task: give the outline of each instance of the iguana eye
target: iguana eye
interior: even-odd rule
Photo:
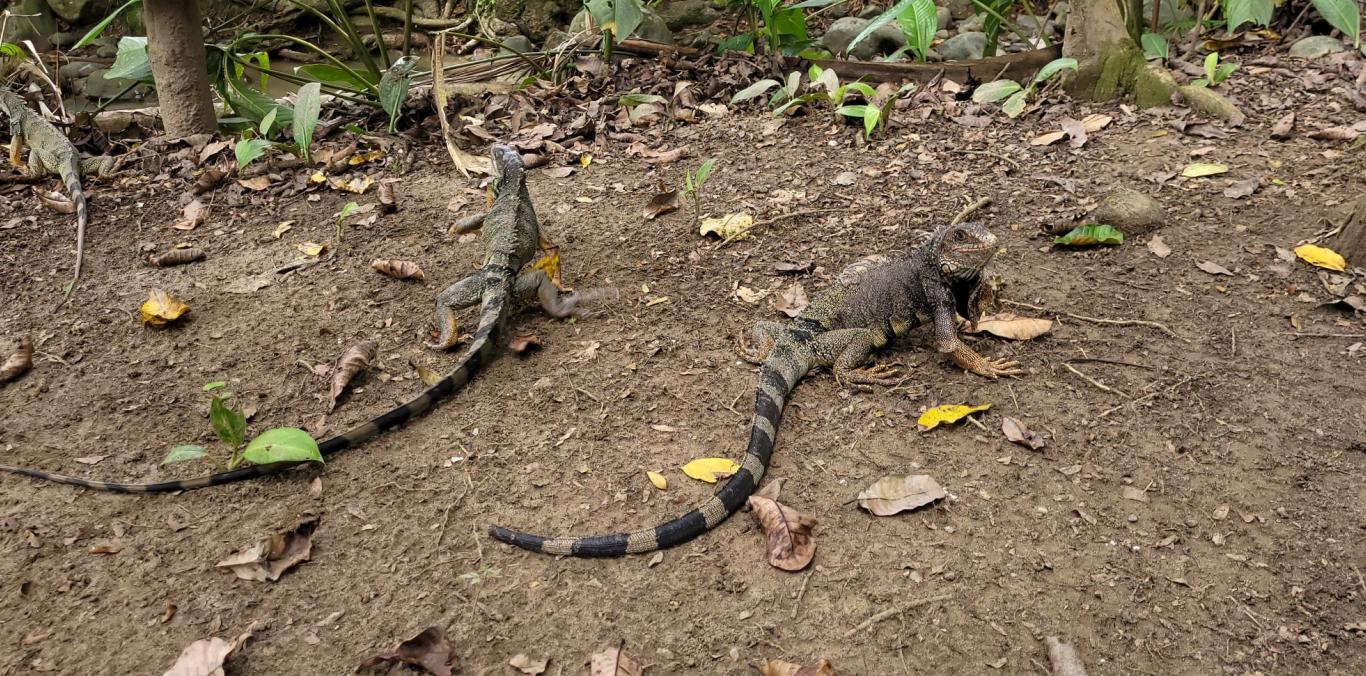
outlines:
[[[963,241],[967,239],[967,234],[964,230],[955,231],[954,238],[958,241]]]

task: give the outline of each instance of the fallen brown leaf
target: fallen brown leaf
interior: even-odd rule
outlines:
[[[1213,275],[1224,275],[1231,276],[1234,274],[1226,268],[1216,263],[1209,261],[1197,261],[1197,267],[1201,270]]]
[[[183,208],[181,219],[170,225],[174,229],[185,231],[192,230],[204,221],[208,210],[201,200],[196,198],[192,200]]]
[[[516,354],[523,355],[540,348],[543,344],[540,338],[534,334],[523,334],[515,336],[509,340],[508,345],[509,350]]]
[[[271,535],[248,549],[232,555],[217,563],[216,567],[227,568],[240,579],[252,581],[276,581],[286,571],[301,563],[309,560],[311,554],[312,536],[320,521],[320,517],[314,516],[302,521],[291,529]]]
[[[41,203],[56,213],[69,215],[76,213],[76,207],[73,201],[61,192],[40,190],[37,186],[33,186],[33,192]]]
[[[15,352],[9,355],[4,362],[0,364],[0,384],[13,380],[31,368],[34,348],[31,338],[27,335],[19,338]]]
[[[1296,113],[1292,111],[1280,118],[1274,125],[1270,133],[1270,137],[1274,140],[1284,140],[1290,137],[1296,120]]]
[[[747,502],[765,534],[768,563],[780,569],[790,571],[800,571],[812,561],[816,546],[811,532],[816,523],[815,519],[773,500],[751,494]]]
[[[801,665],[778,660],[770,660],[756,667],[761,676],[836,676],[835,668],[823,657],[814,667]]]
[[[200,195],[216,188],[227,176],[227,172],[216,168],[207,168],[196,179],[191,189],[192,194],[196,195]]]
[[[1057,142],[1067,137],[1067,131],[1052,131],[1034,137],[1028,142],[1032,146],[1047,146]]]
[[[74,458],[74,461],[82,464],[91,465],[97,464],[107,458],[109,456],[101,455],[96,455],[92,456],[89,456]]]
[[[1316,130],[1308,134],[1309,138],[1320,140],[1347,141],[1353,141],[1362,133],[1353,127],[1340,126]]]
[[[201,249],[193,247],[173,249],[162,254],[150,256],[146,259],[149,265],[156,267],[168,267],[191,263],[205,258],[205,252]]]
[[[929,475],[889,475],[878,480],[860,492],[857,499],[861,507],[878,516],[889,516],[929,504],[946,496],[946,491]]]
[[[1047,444],[1042,436],[1026,427],[1021,421],[1011,417],[1003,417],[1002,431],[1009,441],[1028,447],[1034,450],[1039,450]]]
[[[239,179],[238,182],[242,187],[255,191],[260,191],[270,187],[270,179],[268,175],[263,175],[245,179]]]
[[[1007,312],[984,316],[976,322],[975,326],[969,327],[968,333],[987,333],[1000,337],[1016,340],[1028,340],[1047,333],[1051,328],[1053,322],[1050,320],[1020,316],[1013,313]]]
[[[770,500],[777,501],[779,497],[782,488],[787,479],[785,478],[778,478],[771,480],[766,484],[755,492],[754,495],[766,498]]]
[[[1223,190],[1223,195],[1231,199],[1240,199],[1254,194],[1260,186],[1260,178],[1255,177],[1234,183]]]
[[[378,186],[377,197],[379,204],[379,209],[380,213],[387,214],[394,213],[398,208],[393,181],[381,181]]]
[[[230,642],[217,637],[212,637],[193,642],[183,650],[170,670],[166,671],[163,676],[220,676],[224,675],[223,663],[250,638],[258,625],[254,621],[243,633]]]
[[[1065,118],[1059,121],[1059,124],[1070,138],[1069,144],[1073,148],[1080,148],[1084,146],[1088,139],[1087,129],[1083,123],[1072,118]]]
[[[1149,500],[1145,491],[1133,486],[1124,486],[1122,489],[1122,497],[1129,500],[1147,503]]]
[[[425,274],[418,264],[412,261],[391,259],[374,259],[371,264],[372,269],[397,279],[413,279],[421,281],[425,280]]]
[[[779,294],[774,303],[776,309],[789,317],[797,317],[809,306],[809,300],[802,284],[798,281]]]
[[[534,676],[544,673],[549,662],[549,658],[534,659],[525,654],[519,653],[509,660],[509,665],[519,670],[520,672],[529,676]]]
[[[652,220],[657,217],[677,210],[680,206],[680,200],[678,190],[670,190],[656,195],[645,205],[642,214],[644,220]]]
[[[383,651],[368,659],[356,668],[357,672],[398,662],[418,667],[435,676],[451,676],[454,662],[446,632],[441,628],[432,626],[412,638],[399,643],[394,649]]]
[[[642,676],[643,669],[637,660],[624,650],[624,644],[614,647],[608,648],[598,653],[593,654],[590,659],[590,676]]]
[[[1149,251],[1159,258],[1165,258],[1173,252],[1160,235],[1153,235],[1147,244]]]
[[[350,381],[368,366],[377,357],[377,345],[372,341],[363,341],[349,348],[337,362],[333,370],[329,400],[329,412],[335,409],[337,400],[346,388]]]

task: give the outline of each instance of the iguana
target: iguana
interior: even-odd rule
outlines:
[[[757,351],[743,346],[737,351],[750,362],[761,364],[749,441],[741,467],[714,496],[701,506],[653,528],[627,533],[581,537],[543,537],[492,525],[489,532],[494,538],[531,551],[572,556],[612,556],[648,552],[681,544],[713,528],[744,505],[766,472],[785,403],[798,382],[815,367],[831,367],[838,383],[860,387],[898,382],[900,370],[890,365],[861,366],[871,353],[922,324],[933,325],[935,348],[969,371],[988,378],[1023,374],[1018,362],[984,358],[959,340],[956,314],[976,319],[988,297],[984,291],[988,263],[998,251],[996,237],[981,224],[967,223],[938,227],[922,246],[898,258],[863,259],[840,274],[834,285],[817,296],[790,326],[763,321],[754,328]]]
[[[482,232],[488,248],[483,266],[473,274],[451,285],[437,296],[435,316],[440,336],[434,347],[448,347],[456,342],[455,310],[481,303],[480,318],[472,340],[456,369],[411,400],[363,424],[319,444],[323,457],[354,447],[421,414],[465,385],[476,371],[491,360],[495,346],[515,303],[535,299],[550,316],[565,317],[573,313],[578,303],[595,294],[588,292],[561,295],[542,266],[519,273],[532,259],[539,245],[545,242],[525,184],[525,170],[516,149],[499,144],[491,148],[493,205],[482,221]],[[89,488],[117,492],[169,492],[214,486],[282,472],[301,463],[286,462],[251,466],[193,479],[144,484],[102,482],[27,468],[0,465],[0,470]]]
[[[21,97],[7,90],[0,89],[0,110],[5,114],[11,136],[8,161],[31,177],[40,177],[49,172],[56,173],[69,191],[78,220],[75,269],[68,293],[79,279],[82,266],[85,231],[88,219],[87,206],[80,179],[83,174],[104,174],[112,164],[111,157],[97,157],[81,159],[74,145],[58,128],[30,109]],[[22,160],[22,150],[26,144],[31,149],[26,167]]]

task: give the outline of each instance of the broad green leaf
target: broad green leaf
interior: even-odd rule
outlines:
[[[858,93],[863,96],[866,100],[870,101],[874,99],[876,95],[876,90],[871,86],[862,82],[855,82],[847,84],[846,88],[850,90]]]
[[[331,64],[310,64],[295,67],[295,73],[304,77],[321,82],[351,85],[359,89],[367,89],[377,83],[365,79],[368,73],[343,69]]]
[[[973,93],[972,100],[976,103],[986,103],[1000,101],[1022,90],[1022,86],[1013,80],[1001,79],[980,85]]]
[[[1085,224],[1075,228],[1064,235],[1055,238],[1054,243],[1056,245],[1077,247],[1099,245],[1115,245],[1122,244],[1124,239],[1123,234],[1112,226],[1105,224]]]
[[[849,44],[845,50],[846,55],[857,45],[880,28],[894,20],[905,11],[916,0],[901,0],[872,20]]]
[[[717,45],[717,53],[724,53],[729,51],[752,52],[753,44],[753,35],[748,33],[743,33],[723,40]]]
[[[416,57],[401,57],[381,79],[378,87],[381,106],[388,116],[389,120],[389,133],[394,134],[402,103],[408,95],[412,69]]]
[[[276,123],[283,125],[292,125],[292,110],[272,98],[253,89],[242,79],[235,77],[227,80],[226,85],[222,90],[229,104],[237,114],[259,124],[270,110],[276,109]]]
[[[778,81],[771,79],[765,79],[757,82],[741,90],[731,97],[730,103],[734,104],[743,101],[760,96],[769,90],[780,85]]]
[[[650,103],[667,104],[668,100],[661,96],[652,94],[638,93],[629,93],[619,97],[619,105],[630,107]]]
[[[125,36],[118,41],[118,50],[113,64],[105,74],[105,79],[127,79],[145,82],[151,80],[151,71],[148,59],[147,46],[147,37]]]
[[[824,69],[810,78],[814,86],[821,87],[827,92],[832,94],[841,88],[838,74],[832,69]],[[813,70],[820,68],[813,65]]]
[[[902,13],[897,16],[897,20],[907,39],[909,48],[914,51],[918,60],[922,63],[926,61],[926,55],[934,39],[937,29],[937,21],[936,8],[933,0],[911,0],[910,5]]]
[[[202,388],[204,392],[207,392],[227,386],[227,381],[213,381],[215,382],[206,383]]]
[[[234,148],[234,152],[238,165],[239,169],[244,168],[264,154],[266,149],[273,145],[270,141],[253,137],[252,139],[242,139],[238,141]]]
[[[268,138],[276,120],[278,108],[271,108],[262,119],[259,125],[259,129],[261,137]]]
[[[1156,57],[1164,60],[1169,58],[1170,54],[1170,49],[1169,44],[1165,37],[1159,34],[1150,32],[1146,32],[1141,37],[1141,42],[1144,52],[1151,57]]]
[[[1063,70],[1069,70],[1076,71],[1078,67],[1078,63],[1075,58],[1063,57],[1051,61],[1039,70],[1033,80],[1033,84],[1040,84],[1055,76],[1055,75]]]
[[[279,462],[323,462],[318,444],[307,432],[296,428],[275,428],[262,433],[253,439],[247,446],[243,453],[243,457],[255,464],[269,464]]]
[[[708,158],[702,163],[697,172],[697,184],[699,188],[704,184],[712,171],[715,164],[715,158]]]
[[[1181,172],[1181,176],[1188,178],[1202,177],[1227,173],[1229,169],[1227,165],[1214,163],[1193,163],[1186,166]]]
[[[338,217],[339,222],[340,221],[344,220],[350,215],[358,209],[359,205],[355,202],[347,202],[340,211]]]
[[[794,71],[788,75],[785,88],[784,89],[787,96],[790,97],[794,96],[800,87],[801,79],[801,73]]]
[[[1273,0],[1223,0],[1223,11],[1226,22],[1226,28],[1230,34],[1246,23],[1251,23],[1257,26],[1267,26],[1271,19],[1273,8]]]
[[[17,60],[21,60],[25,58],[25,52],[20,46],[13,43],[5,42],[0,44],[0,56],[12,58]]]
[[[781,105],[772,112],[773,116],[777,117],[790,108],[804,104],[823,96],[823,94],[809,94],[794,98]]]
[[[861,104],[855,105],[847,105],[839,107],[835,112],[842,115],[855,118],[864,118],[870,106]]]
[[[207,451],[204,447],[196,445],[178,445],[173,447],[160,464],[160,466],[199,459],[207,456]]]
[[[1360,48],[1361,16],[1356,0],[1312,0],[1312,4],[1325,21],[1352,39],[1354,47]]]
[[[314,133],[320,114],[320,102],[321,86],[317,81],[300,86],[296,99],[292,127],[292,135],[306,163],[311,162],[311,146]]]
[[[640,0],[612,0],[614,18],[613,35],[620,39],[625,39],[631,36],[640,25],[643,18]]]
[[[245,440],[246,424],[245,418],[241,412],[226,403],[226,397],[220,396],[214,396],[210,403],[210,418],[213,429],[221,441],[233,448],[240,446]]]
[[[1014,93],[1002,104],[1001,109],[1007,116],[1013,119],[1017,117],[1023,113],[1025,108],[1027,91],[1022,90]]]
[[[598,27],[606,27],[614,21],[612,4],[612,0],[589,0],[584,5]]]
[[[106,28],[123,12],[136,4],[140,4],[141,0],[130,0],[114,10],[90,29],[79,41],[70,48],[74,50],[90,44],[101,35]]]
[[[792,9],[821,8],[842,2],[846,2],[848,0],[804,0],[804,1],[791,6]]]
[[[1214,72],[1213,82],[1216,84],[1220,83],[1228,79],[1237,68],[1237,64],[1225,62],[1218,65]]]
[[[870,138],[879,125],[881,120],[881,109],[874,106],[867,106],[864,117],[865,137]]]
[[[1203,69],[1206,75],[1206,79],[1213,83],[1218,83],[1215,79],[1216,68],[1218,64],[1219,60],[1218,52],[1210,52],[1205,58],[1203,62]]]

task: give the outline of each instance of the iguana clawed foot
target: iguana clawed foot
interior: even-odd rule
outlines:
[[[1003,359],[993,359],[981,356],[966,346],[961,346],[951,354],[954,362],[970,372],[983,377],[994,379],[1004,376],[1018,376],[1026,374],[1018,361]]]
[[[891,387],[899,384],[907,377],[900,363],[876,364],[871,366],[849,369],[841,373],[839,369],[836,369],[835,376],[838,383],[845,387],[861,391],[873,391],[873,385],[878,385]]]
[[[737,356],[742,360],[748,363],[756,365],[762,365],[767,358],[774,345],[774,339],[770,336],[766,336],[763,342],[757,347],[751,345],[742,333],[738,342],[734,349]]]
[[[457,325],[456,311],[450,307],[442,307],[437,310],[437,329],[438,335],[436,341],[428,341],[423,344],[429,349],[441,351],[449,350],[460,342],[460,336]]]

